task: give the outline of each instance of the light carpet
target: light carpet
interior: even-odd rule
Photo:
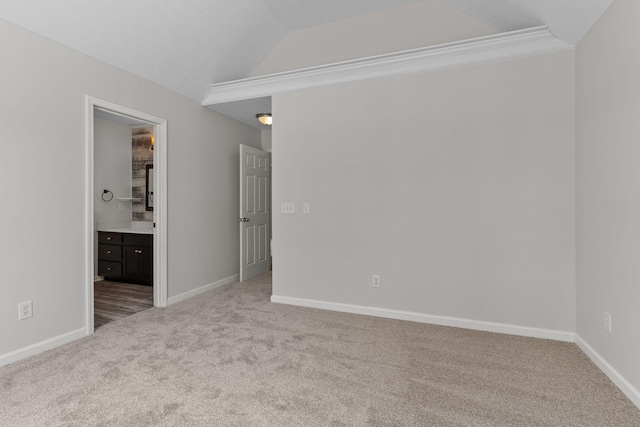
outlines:
[[[270,303],[271,277],[268,273],[246,283],[234,283],[163,309],[153,308],[100,328],[94,335],[10,365],[0,368],[0,426],[449,426],[640,426],[640,411],[573,344],[296,307]]]

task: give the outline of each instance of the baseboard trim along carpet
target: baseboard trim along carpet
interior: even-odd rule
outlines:
[[[25,347],[16,350],[2,355],[0,355],[0,367],[26,358],[57,347],[78,339],[85,337],[87,334],[86,326],[79,329],[65,333]]]
[[[565,342],[575,342],[575,333],[570,332],[527,327],[450,317],[429,315],[420,313],[371,307],[329,302],[314,300],[277,296],[273,295],[270,301],[276,303],[343,312],[388,318],[444,326],[454,327],[528,337],[548,339]]]
[[[635,405],[640,409],[640,391],[631,384],[597,352],[585,341],[580,336],[576,334],[576,338],[575,343],[591,360]]]
[[[235,275],[217,281],[200,287],[169,298],[168,299],[168,306],[188,299],[208,291],[225,285],[234,282],[239,281],[239,275]]]

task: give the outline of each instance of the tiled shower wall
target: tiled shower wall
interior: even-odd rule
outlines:
[[[147,128],[132,129],[132,196],[134,199],[132,202],[132,221],[153,221],[153,211],[146,211],[146,165],[153,164],[153,151],[151,148],[151,143],[153,132],[153,128]]]

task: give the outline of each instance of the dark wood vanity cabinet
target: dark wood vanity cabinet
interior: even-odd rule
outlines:
[[[98,232],[98,274],[110,280],[120,281],[131,283],[149,285],[153,285],[153,234],[142,234],[107,232]]]

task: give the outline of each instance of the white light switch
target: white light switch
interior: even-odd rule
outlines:
[[[309,202],[304,202],[303,205],[303,214],[307,215],[311,213],[310,204]]]
[[[282,202],[281,205],[281,213],[284,214],[295,214],[295,203],[293,202]]]

